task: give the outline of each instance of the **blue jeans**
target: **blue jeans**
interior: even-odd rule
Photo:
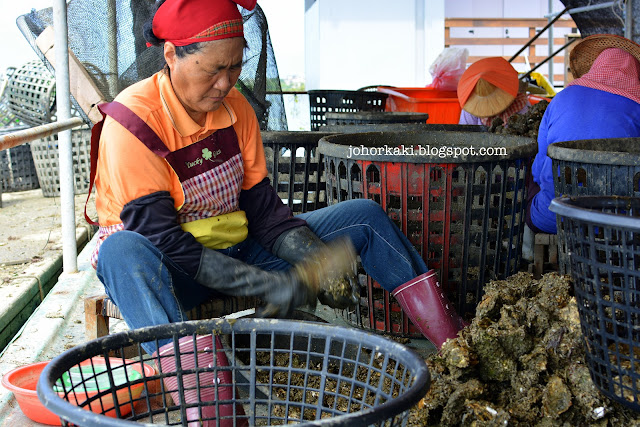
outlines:
[[[155,247],[148,239],[134,232],[120,231],[108,237],[101,245],[97,268],[98,277],[104,285],[108,295],[120,310],[128,326],[132,329],[188,320],[185,312],[214,296],[216,292],[201,285]],[[310,229],[325,242],[344,236],[349,236],[360,257],[365,271],[384,288],[390,291],[428,270],[426,264],[408,240],[376,202],[359,198],[297,216],[306,220]],[[245,241],[219,252],[266,270],[287,270],[291,265],[267,251],[249,236]],[[152,353],[157,349],[154,343],[143,344],[147,352]]]

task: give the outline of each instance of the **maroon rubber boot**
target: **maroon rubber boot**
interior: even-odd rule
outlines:
[[[231,370],[220,370],[216,373],[207,370],[184,375],[173,375],[163,378],[165,388],[171,396],[175,404],[192,404],[202,402],[216,402],[216,392],[219,400],[229,401],[233,399],[233,384]],[[216,356],[214,360],[212,335],[196,336],[195,347],[193,336],[182,337],[179,341],[179,347],[180,371],[191,371],[197,367],[204,369],[215,366],[229,366],[228,358],[224,352],[219,336],[215,336],[215,344]],[[199,426],[237,426],[248,425],[242,405],[225,404],[186,408],[187,423],[190,427]],[[174,352],[174,343],[172,342],[159,348],[159,356],[161,372],[165,374],[175,373],[178,369]],[[184,403],[178,385],[180,378],[182,382]],[[194,346],[197,352],[197,362],[194,354]],[[235,416],[240,416],[235,425],[234,420]],[[158,356],[155,352],[154,356],[158,361]],[[217,415],[217,408],[221,411]]]
[[[392,293],[406,314],[423,335],[433,343],[439,351],[446,339],[456,338],[458,331],[468,325],[456,312],[453,306],[447,299],[441,286],[438,281],[434,270],[430,270],[395,289]]]

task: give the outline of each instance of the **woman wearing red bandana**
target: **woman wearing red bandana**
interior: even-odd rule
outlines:
[[[552,143],[572,140],[640,137],[640,46],[632,41],[619,36],[607,34],[599,34],[584,38],[573,49],[570,56],[570,67],[575,79],[564,89],[555,96],[547,108],[540,124],[538,138],[538,152],[532,166],[532,171],[535,188],[529,189],[531,199],[528,204],[526,220],[530,228],[536,232],[556,234],[556,216],[548,209],[551,201],[554,197],[554,191],[551,159],[547,156],[547,146]]]
[[[94,139],[99,138],[96,182],[96,204],[99,220],[99,240],[92,260],[102,283],[131,329],[187,320],[185,312],[218,294],[258,297],[278,310],[271,315],[288,316],[295,307],[320,300],[327,305],[344,308],[357,302],[357,294],[339,300],[321,292],[318,296],[291,267],[325,246],[325,242],[340,238],[350,238],[369,276],[393,293],[413,321],[438,348],[449,338],[454,338],[463,324],[441,293],[433,272],[428,272],[425,262],[377,203],[369,200],[349,201],[294,217],[288,207],[282,203],[270,183],[257,119],[249,103],[234,87],[241,71],[245,43],[238,5],[253,10],[256,0],[168,0],[159,2],[151,24],[144,29],[148,44],[162,46],[166,67],[162,71],[125,89],[112,103],[99,106],[106,119],[93,128]],[[172,370],[173,343],[143,343],[146,352],[161,354],[163,371]],[[212,336],[186,340],[184,346],[213,348]],[[200,411],[191,407],[187,412],[190,419],[214,418],[210,405]],[[186,403],[214,400],[212,396],[185,396]],[[203,356],[198,356],[198,365],[213,363]],[[200,374],[200,383],[214,380]],[[176,383],[165,386],[176,391]],[[229,414],[234,408],[220,408]]]

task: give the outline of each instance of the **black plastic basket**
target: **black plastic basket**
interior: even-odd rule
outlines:
[[[554,187],[555,196],[584,196],[588,195],[601,196],[615,195],[640,197],[640,138],[617,138],[615,139],[602,139],[569,141],[550,144],[548,148],[548,155],[552,160]],[[567,257],[567,248],[562,246],[564,241],[561,235],[563,232],[559,226],[558,250],[559,254],[558,263],[559,269],[562,274],[568,273],[569,261]]]
[[[388,94],[378,92],[368,91],[328,90],[308,90],[309,97],[311,130],[316,132],[322,126],[326,124],[326,113],[335,112],[381,111],[385,110],[386,101]]]
[[[328,204],[362,198],[376,201],[415,247],[429,267],[437,271],[440,282],[461,315],[473,315],[483,295],[485,282],[505,278],[517,272],[520,266],[526,192],[525,182],[530,158],[536,151],[536,140],[526,137],[478,132],[402,131],[344,134],[325,137],[319,142],[319,150],[324,156]],[[366,296],[354,312],[345,310],[342,314],[351,324],[399,335],[421,336],[388,292],[369,278]],[[453,149],[460,150],[459,156],[452,153]]]
[[[208,402],[198,398],[192,407],[235,405],[234,416],[216,418],[215,422],[222,425],[269,425],[293,423],[308,425],[355,426],[380,425],[406,425],[409,410],[426,394],[430,384],[430,375],[424,360],[410,349],[389,339],[360,330],[319,323],[268,319],[240,319],[233,321],[217,319],[164,325],[124,332],[97,339],[64,352],[45,367],[38,383],[38,396],[46,407],[61,417],[64,426],[70,423],[81,426],[112,426],[137,425],[134,421],[156,424],[184,425],[186,405],[170,404],[162,378],[177,378],[181,402],[185,393],[182,379],[186,375],[214,373],[218,379],[223,371],[232,377],[233,390],[229,399],[223,399],[219,381],[197,387],[198,397],[208,386],[216,392],[217,400]],[[176,360],[177,369],[148,375],[141,364],[160,366],[159,356],[148,356],[141,348],[141,343],[170,338],[178,351],[180,338],[210,335],[220,338],[224,347],[198,349],[197,356],[225,354],[228,360],[227,367],[215,362],[206,368],[182,369],[184,358],[194,358],[194,348],[182,348]],[[96,383],[98,374],[112,386],[85,400],[76,400],[74,393]],[[129,345],[137,346],[138,359],[108,359],[113,351],[123,351]],[[90,360],[98,356],[111,361],[105,372],[92,373]],[[138,372],[135,381],[128,377],[116,383],[113,371],[118,370],[122,378],[123,365]],[[82,377],[68,384],[71,370],[82,371]],[[54,391],[55,384],[65,379],[64,392]],[[143,390],[137,397],[133,397],[133,390],[142,384]],[[103,414],[109,411],[118,418],[110,418]],[[122,418],[122,412],[128,412],[126,420]],[[111,404],[124,391],[115,405]]]
[[[424,131],[446,131],[469,132],[488,132],[487,126],[475,125],[437,124],[414,123],[382,123],[378,124],[362,124],[340,125],[327,124],[321,129],[328,133],[353,133],[376,132],[403,131],[407,132]]]
[[[370,124],[405,123],[426,123],[428,119],[429,115],[425,113],[404,112],[368,111],[359,111],[357,112],[333,112],[325,114],[327,125],[347,125]]]
[[[324,166],[321,155],[317,149],[319,140],[330,133],[316,132],[282,131],[266,131],[261,133],[266,156],[268,173],[273,185],[281,199],[291,208],[294,214],[302,213],[319,209],[327,206],[326,195],[326,184],[324,178]]]
[[[586,360],[594,383],[604,395],[640,412],[640,205],[640,198],[612,196],[580,196],[557,198],[551,201],[550,210],[558,215],[568,253],[570,275],[573,279],[582,330],[585,342]]]

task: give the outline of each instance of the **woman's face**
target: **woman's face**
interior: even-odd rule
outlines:
[[[244,39],[240,37],[231,38],[204,42],[202,48],[198,51],[180,58],[175,54],[175,46],[169,42],[165,43],[164,52],[166,61],[170,70],[171,83],[177,96],[191,117],[203,126],[207,111],[214,111],[220,107],[223,100],[236,83],[241,71],[244,46]]]

